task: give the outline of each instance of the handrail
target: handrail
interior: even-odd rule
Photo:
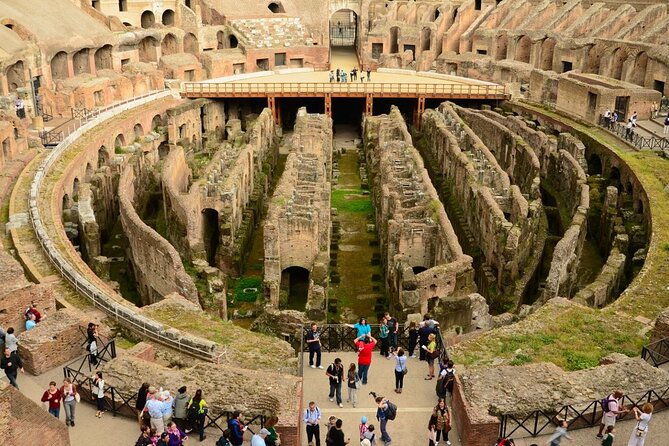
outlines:
[[[602,127],[613,133],[638,149],[647,149],[656,151],[669,150],[669,140],[666,138],[653,137],[649,138],[641,136],[634,131],[634,129],[629,133],[625,124],[618,122],[613,123],[601,114],[598,124]]]
[[[44,252],[60,275],[72,284],[76,291],[89,299],[95,307],[101,309],[121,324],[139,334],[187,354],[212,362],[220,362],[222,355],[216,353],[213,342],[211,348],[206,350],[190,343],[183,343],[179,337],[165,335],[162,325],[144,316],[133,312],[131,308],[127,307],[76,271],[75,267],[56,249],[43,223],[38,204],[42,184],[50,169],[63,153],[80,135],[107,120],[125,111],[155,100],[169,96],[173,93],[168,90],[150,92],[140,96],[106,107],[98,109],[94,116],[89,117],[86,123],[63,139],[48,155],[40,164],[31,184],[29,199],[29,213],[33,229]]]
[[[669,338],[664,338],[650,344],[642,347],[641,359],[643,359],[655,367],[659,367],[662,365],[669,363]]]

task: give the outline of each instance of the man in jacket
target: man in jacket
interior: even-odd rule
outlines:
[[[187,420],[187,408],[190,397],[187,393],[187,386],[183,386],[178,389],[178,393],[173,400],[173,420],[176,424],[178,428],[182,430],[186,433],[190,432],[191,430]]]
[[[336,402],[339,407],[343,407],[341,394],[343,377],[343,367],[342,362],[340,358],[336,358],[332,364],[327,368],[326,375],[329,377],[330,389],[329,397],[330,401],[333,401],[336,394]]]
[[[24,372],[23,365],[15,350],[13,353],[7,346],[4,350],[4,354],[0,362],[0,368],[3,369],[11,385],[18,389],[18,386],[16,381],[18,372],[19,369],[23,374]]]
[[[243,443],[243,438],[244,432],[246,428],[241,421],[242,413],[238,411],[233,412],[232,418],[229,422],[230,438],[230,443],[234,446],[241,446]]]

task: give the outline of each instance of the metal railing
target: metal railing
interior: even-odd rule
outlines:
[[[669,363],[669,338],[665,338],[643,347],[642,349],[641,358],[643,359],[655,367],[659,367],[665,364]]]
[[[167,336],[162,329],[162,325],[137,313],[133,309],[118,301],[89,280],[57,250],[43,223],[38,204],[42,185],[51,167],[76,139],[77,134],[73,130],[48,155],[40,164],[31,184],[29,200],[29,213],[33,229],[44,252],[58,273],[72,285],[78,293],[88,298],[96,308],[101,309],[125,327],[138,334],[187,354],[212,362],[220,362],[222,355],[214,350],[215,343],[211,343],[211,348],[204,349],[192,342],[183,342],[180,336]],[[124,111],[144,104],[150,101],[159,99],[172,95],[169,90],[150,92],[134,98],[96,110],[95,116],[89,115],[87,122],[77,129],[84,132]]]
[[[561,421],[566,420],[570,429],[574,429],[599,426],[603,413],[599,400],[565,405],[555,410],[536,410],[522,417],[511,414],[501,415],[500,436],[508,438],[516,434],[517,436],[525,434],[533,437],[551,432]],[[629,408],[634,407],[640,407],[646,403],[653,403],[655,412],[669,408],[669,388],[663,389],[650,389],[636,397],[625,395],[622,400],[622,406]],[[635,418],[632,411],[619,416],[617,420],[631,419]]]
[[[399,83],[349,82],[344,83],[332,82],[269,82],[265,83],[259,82],[219,83],[207,82],[200,83],[185,83],[182,92],[186,95],[276,95],[322,95],[326,94],[341,95],[363,95],[371,94],[378,96],[410,95],[415,96],[436,96],[440,97],[465,96],[505,97],[505,87],[500,85],[441,84],[409,83]]]
[[[627,129],[626,124],[618,122],[614,123],[608,119],[601,115],[599,121],[599,125],[613,133],[638,149],[647,149],[657,151],[665,150],[669,149],[669,140],[665,138],[651,137],[649,138],[641,136],[632,130]]]

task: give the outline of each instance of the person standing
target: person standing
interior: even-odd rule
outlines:
[[[347,327],[356,329],[356,337],[359,338],[366,336],[371,335],[371,328],[367,321],[366,317],[361,317],[357,323],[352,325],[350,324],[345,324]]]
[[[330,389],[329,396],[329,400],[333,401],[336,396],[336,402],[339,407],[343,407],[341,394],[343,378],[343,365],[340,358],[336,358],[332,364],[327,368],[326,374],[329,378]]]
[[[396,351],[398,347],[398,333],[399,325],[397,319],[393,317],[387,311],[384,316],[387,322],[387,326],[389,331],[389,337],[390,351]]]
[[[329,81],[331,84],[334,80],[334,74],[332,70],[330,70],[329,75]]]
[[[438,355],[438,351],[436,341],[436,337],[434,333],[430,333],[428,337],[428,342],[427,346],[422,346],[422,349],[425,350],[426,355],[426,359],[428,363],[428,374],[425,380],[430,380],[435,377],[434,368],[434,362]]]
[[[311,328],[306,337],[306,341],[309,347],[309,364],[311,368],[318,368],[322,369],[321,360],[321,350],[320,333],[316,323],[312,323]],[[314,365],[314,356],[316,356],[316,361]]]
[[[443,391],[445,397],[446,393],[452,397],[454,383],[455,377],[455,371],[454,364],[452,360],[448,359],[446,362],[446,367],[440,371],[440,379],[442,379]]]
[[[377,410],[376,417],[380,424],[381,435],[381,439],[387,445],[392,441],[387,431],[387,413],[388,407],[387,400],[380,396],[375,399],[377,406]]]
[[[398,348],[397,352],[391,352],[395,359],[395,366],[394,370],[395,378],[395,393],[402,393],[403,385],[403,380],[404,376],[407,372],[406,362],[407,358],[402,348]]]
[[[173,399],[170,394],[168,390],[164,390],[160,395],[160,399],[162,403],[163,407],[162,406],[163,425],[167,426],[169,422],[171,422],[173,414]]]
[[[269,432],[266,428],[262,428],[259,432],[258,434],[253,434],[251,442],[251,446],[266,446],[265,439],[269,436]]]
[[[602,418],[597,438],[604,438],[603,433],[604,429],[615,425],[617,416],[629,412],[623,408],[621,410],[621,399],[623,398],[624,394],[622,390],[618,389],[613,393],[606,397],[602,402],[603,417]]]
[[[190,398],[187,394],[187,386],[183,386],[178,389],[178,393],[173,400],[173,421],[176,423],[177,427],[187,433],[190,431],[187,421],[188,401],[189,403]]]
[[[19,98],[17,98],[15,102],[15,106],[16,114],[19,119],[23,119],[26,117],[25,110],[25,106],[23,100]]]
[[[180,429],[178,427],[173,421],[169,421],[166,425],[166,432],[169,437],[169,446],[183,446],[184,442],[188,439],[187,435]]]
[[[559,424],[555,431],[546,444],[546,446],[559,446],[563,438],[566,438],[567,440],[571,440],[567,432],[568,427],[568,423],[565,419],[559,423]]]
[[[367,82],[370,82],[371,80],[371,72],[368,68],[366,71],[367,78]]]
[[[663,134],[669,134],[669,113],[667,117],[665,117],[663,130]]]
[[[610,124],[611,112],[611,110],[607,108],[603,116],[603,123],[604,127],[608,128]]]
[[[141,433],[137,441],[136,440],[135,446],[151,446],[153,445],[150,433],[150,428],[147,426],[142,426],[141,429]]]
[[[614,436],[615,430],[615,426],[611,425],[610,425],[606,428],[606,432],[602,439],[601,445],[604,446],[612,446],[614,441],[615,435]]]
[[[140,427],[144,425],[143,418],[144,410],[146,405],[149,388],[149,383],[144,382],[138,391],[136,400],[135,407],[138,412],[138,420]]]
[[[339,82],[340,82],[340,70],[338,67],[336,70],[336,81]]]
[[[17,378],[18,373],[19,369],[23,374],[24,372],[23,365],[16,351],[11,351],[7,344],[4,350],[4,355],[0,361],[0,368],[3,369],[11,385],[18,389]]]
[[[384,316],[381,321],[379,329],[380,348],[380,352],[381,356],[388,358],[389,354],[389,329],[387,324],[387,320]]]
[[[105,383],[101,372],[97,371],[93,377],[93,389],[92,389],[94,400],[95,398],[97,408],[96,417],[101,418],[105,411],[105,402],[104,389]]]
[[[58,419],[60,411],[62,396],[62,394],[55,381],[51,381],[49,384],[49,388],[44,392],[41,398],[41,402],[48,404],[48,412],[52,415]]]
[[[163,404],[159,397],[155,388],[150,388],[148,399],[145,407],[150,417],[150,424],[151,428],[155,430],[157,434],[162,434],[165,429],[163,417]]]
[[[276,431],[275,426],[278,422],[278,417],[274,416],[270,416],[267,420],[265,426],[269,433],[265,440],[266,446],[278,446],[280,443],[280,435]]]
[[[428,437],[429,445],[427,446],[436,446],[437,444],[436,435],[437,417],[433,414],[432,414],[429,421],[428,426]]]
[[[415,349],[418,341],[418,332],[416,322],[413,321],[409,323],[408,336],[408,356],[414,358],[416,357],[415,353]]]
[[[343,423],[342,419],[337,419],[334,428],[330,430],[330,441],[329,445],[334,446],[344,446],[350,443],[350,438],[345,440],[344,434],[342,429]]]
[[[372,359],[372,352],[377,343],[376,339],[369,335],[367,335],[361,338],[356,338],[354,341],[358,349],[358,376],[361,380],[363,385],[367,384],[369,368],[370,368]]]
[[[436,430],[436,439],[437,445],[440,440],[441,436],[445,442],[447,446],[451,445],[448,434],[451,429],[451,420],[449,411],[443,398],[440,398],[435,408],[434,407],[433,415],[437,417]]]
[[[637,422],[634,427],[631,434],[628,446],[644,446],[646,437],[648,433],[649,423],[652,417],[652,413],[654,408],[652,403],[645,403],[640,411],[638,407],[633,408],[635,418]]]
[[[303,420],[306,426],[307,439],[309,446],[314,446],[313,441],[315,437],[315,446],[320,446],[320,432],[319,425],[321,418],[321,414],[320,410],[316,405],[315,401],[310,401],[307,409],[305,409]]]
[[[66,425],[74,427],[75,425],[74,421],[75,419],[75,410],[79,397],[76,387],[72,382],[70,378],[65,378],[63,382],[63,386],[60,388],[63,401],[63,407],[65,411],[66,419]]]
[[[197,389],[195,394],[188,403],[188,407],[189,413],[191,412],[196,415],[195,420],[194,426],[197,426],[199,434],[199,438],[201,443],[206,437],[204,433],[205,419],[207,411],[207,402],[202,398],[202,389]]]
[[[428,339],[430,334],[434,333],[433,327],[432,329],[429,324],[424,321],[420,323],[420,328],[418,329],[419,351],[419,357],[421,361],[427,360],[427,355],[425,349],[422,347],[426,347],[429,341]]]
[[[239,410],[232,413],[232,417],[228,424],[230,432],[230,443],[234,446],[241,446],[243,443],[243,436],[246,429],[246,425],[245,427],[241,420],[242,414]]]
[[[16,353],[18,357],[18,354],[17,350],[18,348],[18,340],[15,335],[14,332],[15,331],[13,327],[9,327],[7,330],[5,337],[5,348],[9,349],[11,353]]]
[[[365,437],[366,432],[367,434],[368,429],[367,422],[368,420],[366,416],[362,416],[360,425],[359,426],[359,436],[361,441],[366,438]]]
[[[347,402],[351,402],[354,408],[357,406],[357,391],[360,384],[360,380],[356,372],[356,363],[351,363],[348,370],[347,375],[347,389],[348,393],[347,397]]]

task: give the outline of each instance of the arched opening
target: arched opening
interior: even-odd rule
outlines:
[[[6,76],[9,89],[10,92],[14,92],[19,88],[23,87],[25,83],[25,71],[23,61],[17,61],[17,62],[9,66],[6,71]]]
[[[133,131],[134,129],[135,138],[139,138],[143,136],[144,134],[143,126],[139,123],[137,123],[134,127]]]
[[[162,17],[162,24],[166,26],[174,26],[175,20],[175,15],[174,11],[170,9],[166,9],[163,14]]]
[[[165,56],[173,54],[178,53],[178,45],[177,40],[174,34],[168,33],[164,38],[161,44],[161,55]]]
[[[413,274],[418,274],[427,270],[427,268],[422,266],[416,266],[412,267]]]
[[[420,40],[421,44],[421,51],[429,51],[431,48],[431,29],[427,27],[424,27],[421,31],[421,36]]]
[[[270,2],[267,7],[273,13],[284,13],[285,9],[284,8],[280,2]]]
[[[390,28],[390,52],[391,54],[395,54],[399,52],[399,27],[395,26]]]
[[[630,195],[633,195],[634,192],[632,183],[629,180],[626,184],[625,188],[625,192]]]
[[[163,120],[160,115],[155,115],[152,120],[151,127],[152,125],[152,130],[156,132],[160,129],[158,128],[164,126],[164,124]]]
[[[91,164],[89,163],[87,163],[85,171],[85,182],[88,183],[91,181],[92,177],[94,172]]]
[[[169,154],[169,145],[167,142],[163,142],[159,145],[158,149],[159,159],[162,160]]]
[[[530,61],[530,55],[532,42],[529,36],[524,35],[519,38],[516,45],[515,60],[520,62],[529,63]]]
[[[2,149],[3,159],[6,161],[10,159],[11,150],[10,147],[10,141],[9,137],[3,140],[2,145]]]
[[[85,48],[73,54],[73,62],[74,74],[77,75],[84,73],[90,73],[90,66],[89,49]]]
[[[554,50],[556,42],[553,38],[547,38],[542,42],[541,49],[541,54],[540,63],[538,68],[548,71],[548,70],[552,70],[553,64]]]
[[[141,40],[139,44],[139,56],[140,62],[157,62],[157,53],[156,49],[158,45],[158,41],[154,37],[148,36]]]
[[[407,18],[408,12],[408,8],[406,4],[405,4],[398,6],[397,15],[397,21],[401,22],[405,22]]]
[[[436,21],[440,16],[440,12],[438,8],[437,7],[434,11],[434,17],[433,21]]]
[[[643,214],[644,210],[644,206],[642,201],[641,199],[634,201],[634,208],[635,212],[639,214]]]
[[[144,11],[141,15],[141,27],[145,29],[152,28],[155,24],[155,17],[154,12],[146,10],[148,11]]]
[[[184,3],[186,7],[191,8],[191,0],[185,0]]]
[[[202,237],[207,257],[207,260],[210,266],[216,266],[216,257],[220,239],[219,218],[219,213],[215,209],[205,208],[202,212],[203,223],[202,224]]]
[[[80,186],[80,181],[79,179],[75,177],[75,179],[73,181],[72,194],[72,198],[74,201],[78,201],[78,197]]]
[[[600,74],[600,66],[604,48],[602,45],[595,44],[588,49],[586,59],[585,57],[584,72],[589,73]]]
[[[502,60],[507,58],[508,39],[506,35],[499,35],[496,41],[495,60]]]
[[[126,12],[127,10],[127,0],[119,0],[119,12]]]
[[[194,54],[196,55],[199,51],[198,46],[198,41],[195,35],[191,33],[189,33],[185,35],[184,40],[184,52]]]
[[[237,48],[238,46],[238,40],[236,36],[232,34],[231,33],[228,37],[228,48]]]
[[[94,57],[96,70],[109,69],[113,69],[112,49],[112,45],[105,45],[96,51]]]
[[[641,86],[645,85],[646,72],[647,68],[648,58],[647,53],[642,51],[637,55],[635,59],[634,68],[628,81]]]
[[[125,146],[126,145],[124,135],[122,134],[118,134],[115,139],[114,146],[116,148],[121,148]]]
[[[347,9],[335,11],[330,18],[330,45],[333,47],[348,47],[352,52],[357,46],[357,15],[354,11]]]
[[[310,282],[310,272],[306,269],[301,267],[293,266],[282,271],[281,280],[281,294],[285,294],[287,298],[285,305],[286,308],[300,310],[304,311],[307,302]]]
[[[110,155],[106,147],[103,144],[98,151],[98,169],[104,166],[109,164],[110,156]]]
[[[613,52],[611,62],[611,68],[610,77],[621,80],[622,74],[623,64],[627,56],[624,51],[619,48]]]
[[[599,156],[595,154],[591,154],[587,161],[588,169],[588,175],[602,175],[602,165],[601,160]]]
[[[51,75],[53,80],[60,79],[65,79],[68,77],[68,73],[67,54],[62,51],[54,55],[54,56],[51,60],[50,67],[51,65]]]
[[[68,194],[64,194],[62,198],[61,207],[61,212],[71,207],[69,195]]]
[[[623,191],[622,187],[620,170],[616,167],[615,166],[611,168],[609,176],[609,184],[617,188],[619,193]]]

